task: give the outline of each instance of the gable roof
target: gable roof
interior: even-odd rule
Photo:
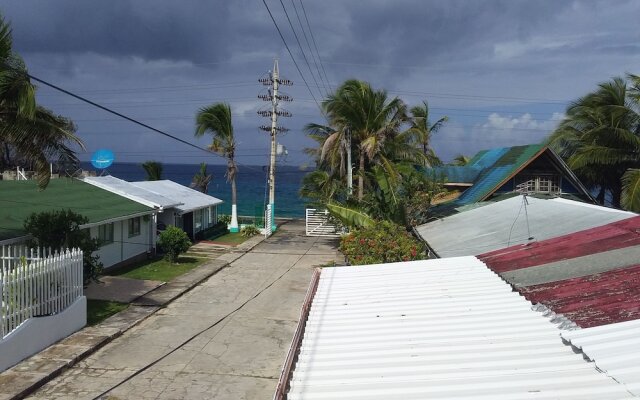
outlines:
[[[593,201],[593,197],[559,156],[544,144],[527,145],[499,148],[480,151],[464,167],[443,167],[435,168],[434,172],[447,178],[448,182],[474,184],[455,200],[455,205],[461,205],[484,201],[492,195],[502,186],[536,159],[543,154],[547,154],[552,163],[584,196]]]
[[[44,190],[39,190],[35,181],[16,181],[0,180],[0,240],[22,236],[26,234],[23,225],[27,217],[34,212],[38,212],[69,209],[85,216],[89,219],[89,224],[94,224],[104,221],[127,218],[133,216],[154,213],[153,209],[76,179],[59,178],[61,179],[52,179]]]
[[[145,181],[131,182],[132,185],[162,196],[178,201],[180,204],[173,207],[182,213],[190,212],[195,210],[217,205],[224,202],[219,199],[169,180],[159,180],[157,181]]]
[[[174,207],[180,204],[180,201],[166,197],[142,188],[124,180],[111,176],[102,176],[98,177],[86,177],[82,179],[88,183],[142,204],[151,207],[161,209]]]
[[[528,204],[525,210],[522,194],[501,201],[472,204],[462,207],[465,211],[439,219],[417,227],[417,231],[439,257],[475,255],[517,244],[530,243],[529,236],[539,241],[638,216],[633,213],[571,200],[556,198],[541,198],[533,196],[526,196]]]
[[[287,387],[286,399],[422,399],[426,398],[503,399],[545,398],[564,399],[597,397],[602,399],[633,398],[628,389],[597,369],[560,340],[560,329],[573,326],[551,314],[534,311],[527,301],[474,257],[455,258],[351,267],[323,268],[310,288],[308,316],[301,316],[295,340],[286,363],[295,359],[293,373],[284,369],[278,387],[282,398]]]

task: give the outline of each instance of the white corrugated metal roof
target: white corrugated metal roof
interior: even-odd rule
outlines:
[[[307,320],[298,358],[291,378],[288,399],[508,399],[620,399],[633,397],[624,387],[597,370],[561,341],[558,327],[541,313],[532,310],[532,305],[473,256],[455,258],[368,266],[323,268]]]
[[[544,199],[527,196],[528,205],[524,209],[522,196],[514,197],[455,214],[417,227],[418,233],[440,257],[448,257],[470,255],[476,255],[510,246],[529,242],[529,237],[539,241],[568,234],[637,216],[633,213],[564,199]]]
[[[99,177],[84,177],[83,180],[88,183],[95,186],[147,206],[157,208],[171,208],[182,203],[174,198],[169,198],[136,186],[131,183],[112,176],[101,176]]]
[[[183,213],[223,203],[223,201],[219,199],[169,180],[160,180],[158,181],[147,181],[131,182],[133,185],[157,194],[179,201],[182,204],[174,207]]]
[[[599,369],[619,382],[624,384],[633,393],[640,397],[640,319],[630,321],[571,331],[563,332],[561,336],[573,346],[582,351],[587,358],[595,363]]]

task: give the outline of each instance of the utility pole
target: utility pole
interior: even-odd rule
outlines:
[[[266,220],[270,223],[269,227],[265,222],[265,229],[273,232],[276,230],[275,217],[275,178],[276,156],[276,134],[281,133],[288,132],[288,129],[278,126],[277,120],[278,116],[290,117],[291,113],[285,110],[278,110],[280,101],[288,102],[293,101],[291,97],[285,94],[279,92],[279,85],[291,86],[292,82],[288,80],[280,78],[279,73],[278,60],[275,59],[273,68],[268,77],[259,79],[259,82],[266,86],[271,86],[267,95],[258,95],[260,99],[271,102],[271,110],[261,110],[257,113],[264,117],[270,117],[271,121],[271,126],[261,125],[260,129],[269,132],[271,137],[271,146],[269,173],[269,201],[266,212],[267,216]]]

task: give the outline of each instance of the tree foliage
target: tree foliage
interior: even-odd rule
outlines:
[[[50,162],[78,165],[78,160],[74,150],[74,146],[84,150],[83,142],[75,135],[75,126],[69,119],[62,117],[43,107],[37,105],[35,99],[36,87],[31,83],[26,66],[21,57],[12,50],[11,30],[8,23],[0,16],[0,168],[20,166],[35,170],[39,187],[45,188],[50,178]]]
[[[50,248],[55,251],[62,251],[66,249],[78,248],[83,251],[83,276],[85,284],[96,280],[101,272],[103,264],[99,260],[99,256],[94,254],[100,247],[99,240],[92,238],[88,229],[81,229],[80,226],[89,222],[88,218],[69,210],[62,210],[58,211],[50,211],[31,214],[25,221],[24,225],[25,229],[33,238],[32,245],[46,249]]]
[[[207,173],[207,166],[204,162],[200,164],[200,168],[198,172],[193,178],[190,187],[195,189],[201,192],[206,194],[208,192],[208,188],[213,178],[213,175]]]
[[[147,175],[146,180],[149,181],[155,181],[162,180],[163,166],[161,162],[150,160],[143,163],[142,166],[145,171]]]
[[[628,80],[618,77],[598,85],[597,89],[573,102],[566,111],[566,116],[549,139],[550,145],[566,160],[568,164],[588,187],[599,190],[598,201],[603,204],[608,194],[614,207],[625,207],[632,210],[640,211],[636,206],[640,201],[634,198],[640,194],[634,186],[636,174],[628,171],[640,168],[640,78],[635,75],[628,75]]]

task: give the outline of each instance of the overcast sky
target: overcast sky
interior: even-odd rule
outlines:
[[[240,163],[264,166],[268,161],[268,134],[256,128],[267,121],[255,113],[269,105],[256,97],[265,89],[256,81],[272,68],[274,57],[279,58],[281,74],[295,83],[285,90],[295,101],[284,106],[295,115],[281,122],[291,131],[277,140],[289,149],[285,163],[296,166],[310,162],[301,150],[314,144],[301,131],[306,122],[324,123],[317,104],[327,92],[349,78],[363,79],[412,105],[428,100],[434,120],[446,114],[451,121],[434,137],[434,149],[446,161],[458,154],[472,155],[480,149],[539,142],[552,130],[570,101],[595,88],[598,83],[629,72],[640,73],[640,1],[527,1],[508,0],[464,1],[386,0],[352,1],[266,0],[309,86],[304,84],[261,0],[212,1],[122,0],[96,1],[68,0],[0,0],[0,11],[13,27],[14,49],[21,54],[34,75],[203,147],[211,140],[194,138],[194,115],[200,107],[223,100],[232,105]],[[97,148],[111,148],[119,161],[158,160],[167,163],[221,163],[222,160],[153,133],[40,85],[38,95],[40,103],[75,121],[87,148],[86,160]],[[308,61],[307,65],[287,19],[282,4],[293,24]],[[312,38],[316,41],[321,67]]]

